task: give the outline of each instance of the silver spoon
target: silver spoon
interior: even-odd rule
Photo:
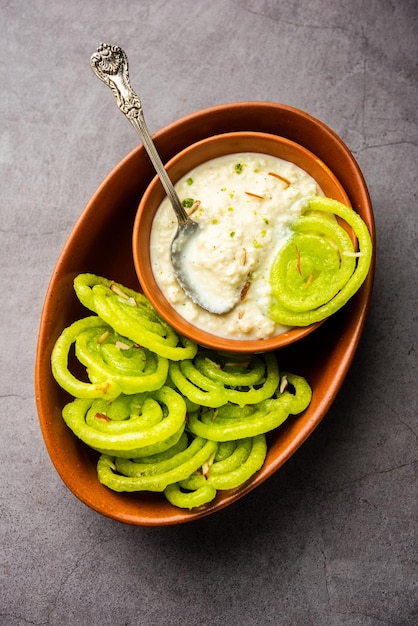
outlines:
[[[197,223],[190,218],[182,204],[167,173],[152,140],[145,122],[140,99],[130,85],[127,55],[120,47],[102,43],[91,57],[90,63],[94,72],[105,84],[109,86],[116,99],[118,107],[131,123],[140,137],[175,212],[178,222],[178,227],[171,246],[171,260],[176,278],[184,291],[195,303],[212,313],[220,314],[225,313],[232,309],[235,304],[227,303],[220,305],[218,301],[214,309],[205,297],[197,292],[195,287],[192,287],[186,276],[182,266],[182,252],[189,241],[196,233],[199,227]]]

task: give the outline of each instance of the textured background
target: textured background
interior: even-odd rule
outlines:
[[[0,0],[0,186],[1,347],[0,356],[0,626],[49,625],[155,626],[176,625],[251,625],[412,626],[418,623],[417,500],[417,279],[418,33],[417,0],[229,0],[50,1]],[[306,110],[333,128],[352,150],[368,183],[375,213],[378,240],[376,281],[371,309],[356,357],[335,403],[313,436],[275,476],[232,507],[196,523],[160,529],[125,526],[92,512],[67,490],[51,464],[40,433],[34,400],[33,372],[37,335],[44,296],[58,255],[89,198],[114,165],[138,143],[134,131],[118,111],[111,95],[91,72],[88,59],[101,41],[122,45],[131,60],[131,82],[140,94],[151,133],[194,110],[232,101],[261,100],[281,102]]]

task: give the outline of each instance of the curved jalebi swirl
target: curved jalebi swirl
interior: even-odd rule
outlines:
[[[294,233],[287,243],[279,252],[272,265],[270,280],[272,288],[272,301],[269,312],[270,317],[278,323],[290,326],[305,326],[322,320],[339,310],[354,294],[360,288],[368,273],[372,257],[372,244],[369,232],[361,217],[350,208],[335,200],[314,195],[306,201],[302,215],[291,225]],[[358,241],[358,251],[356,251],[350,237],[337,220],[330,220],[330,215],[339,217],[351,227]]]
[[[195,437],[185,449],[168,458],[165,457],[161,460],[156,460],[152,463],[144,463],[121,458],[114,458],[108,455],[102,455],[99,459],[97,466],[98,476],[101,483],[118,492],[149,491],[162,492],[170,484],[187,478],[197,470],[216,452],[217,446],[216,442]]]
[[[217,494],[217,490],[205,480],[204,476],[200,475],[192,478],[187,479],[181,483],[175,483],[168,485],[164,491],[165,498],[174,506],[190,510],[204,505],[214,500]]]
[[[199,351],[195,359],[189,359],[178,362],[171,362],[169,368],[169,374],[172,381],[182,394],[198,405],[215,408],[230,402],[242,407],[247,404],[255,404],[273,395],[279,383],[279,371],[276,358],[273,353],[268,353],[258,356],[242,358],[226,356],[210,352]]]
[[[141,347],[130,340],[116,333],[112,330],[104,332],[99,338],[96,333],[89,330],[79,334],[75,343],[75,353],[80,362],[86,366],[90,380],[95,383],[105,380],[114,380],[119,386],[122,393],[127,394],[156,390],[163,386],[166,380],[168,372],[168,359]]]
[[[92,448],[101,452],[128,458],[144,455],[144,449],[148,455],[167,449],[177,442],[185,428],[186,405],[181,395],[171,388],[165,386],[160,389],[150,393],[134,394],[129,396],[121,394],[111,402],[100,398],[96,400],[77,398],[65,406],[63,410],[64,421],[77,437]]]
[[[173,505],[183,508],[193,508],[209,502],[213,500],[218,490],[224,490],[233,489],[243,484],[257,472],[263,465],[267,451],[266,437],[263,433],[257,436],[234,441],[219,443],[218,448],[212,459],[202,466],[202,471],[191,475],[187,478],[174,484],[168,485],[164,492],[165,496]]]
[[[264,433],[256,436],[235,441],[232,450],[228,445],[230,442],[219,443],[219,448],[221,448],[219,455],[215,455],[214,461],[210,469],[207,480],[212,485],[218,490],[224,490],[236,488],[245,482],[262,467],[266,456],[267,450],[266,438]],[[229,449],[229,454],[222,455],[223,449],[228,447]]]
[[[119,335],[97,316],[90,316],[74,323],[63,332],[55,344],[51,358],[53,374],[63,388],[76,397],[101,397],[112,398],[121,393],[130,394],[159,389],[166,381],[168,370],[168,360],[138,346],[128,339]],[[86,367],[90,383],[79,380],[70,372],[68,364],[70,348],[75,343],[75,353],[79,361]]]
[[[161,356],[174,360],[180,360],[186,358],[193,358],[197,351],[197,346],[191,340],[179,336],[158,314],[144,295],[113,281],[91,274],[84,273],[77,276],[74,281],[74,286],[77,296],[85,306],[96,313],[118,333],[130,339],[135,343],[152,351]]]
[[[214,409],[202,409],[189,415],[189,428],[195,435],[221,442],[255,436],[259,434],[266,433],[280,426],[290,414],[297,414],[304,410],[309,404],[312,396],[311,388],[305,379],[290,373],[285,373],[282,378],[293,388],[293,392],[288,387],[283,391],[277,390],[276,394],[272,397],[253,405],[247,405],[241,408],[232,404],[227,404]]]
[[[103,379],[99,382],[85,382],[76,378],[76,376],[70,372],[68,364],[69,355],[71,347],[83,332],[88,331],[100,338],[105,333],[109,333],[113,330],[97,316],[91,316],[77,321],[72,324],[63,331],[56,342],[51,355],[51,364],[53,376],[60,386],[73,396],[80,398],[95,398],[102,397],[110,399],[115,398],[121,391],[118,382],[112,379]]]

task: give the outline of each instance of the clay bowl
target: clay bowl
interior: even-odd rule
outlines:
[[[141,285],[144,292],[160,315],[177,331],[203,346],[224,352],[248,354],[276,350],[301,339],[318,327],[319,323],[303,327],[294,328],[273,337],[255,340],[236,340],[223,337],[210,333],[194,325],[181,316],[172,306],[160,288],[152,271],[150,238],[154,217],[166,194],[157,175],[146,190],[140,202],[134,225],[132,245],[135,268]],[[327,165],[312,152],[303,146],[286,138],[271,134],[245,131],[211,136],[189,146],[171,159],[166,165],[170,178],[174,184],[195,167],[215,158],[231,154],[249,152],[266,154],[294,163],[313,177],[325,195],[349,205],[348,197],[339,181]]]
[[[298,449],[323,419],[340,389],[353,358],[364,326],[371,297],[374,272],[374,262],[363,286],[344,308],[307,337],[278,351],[279,367],[305,376],[314,390],[312,402],[305,412],[288,420],[268,436],[268,453],[264,466],[249,482],[238,489],[219,493],[216,499],[206,507],[190,512],[174,508],[160,495],[147,493],[125,494],[112,492],[98,482],[96,471],[97,455],[76,438],[66,426],[61,416],[62,407],[71,399],[55,382],[51,373],[50,358],[53,345],[64,328],[88,313],[78,302],[73,289],[73,279],[79,272],[91,272],[114,279],[135,289],[139,287],[132,256],[132,230],[139,202],[155,174],[143,147],[139,146],[117,165],[100,186],[82,213],[61,253],[51,277],[40,322],[35,369],[35,392],[40,425],[46,447],[56,470],[66,485],[80,501],[101,514],[125,523],[143,526],[158,526],[185,523],[219,511],[232,504],[271,477]],[[364,178],[352,154],[339,137],[323,123],[298,109],[276,103],[245,102],[217,106],[193,114],[175,122],[154,135],[156,143],[164,163],[188,146],[211,135],[244,130],[269,133],[288,138],[313,152],[330,168],[346,191],[351,205],[366,221],[374,241],[374,224],[371,204]]]

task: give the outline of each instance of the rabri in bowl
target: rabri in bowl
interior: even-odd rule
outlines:
[[[227,302],[235,303],[230,312],[222,314],[211,313],[194,303],[184,292],[175,277],[170,257],[170,247],[177,228],[177,219],[158,178],[154,179],[144,194],[138,209],[133,232],[133,253],[136,270],[143,290],[162,317],[180,333],[200,344],[214,349],[237,353],[252,353],[273,350],[289,344],[311,333],[318,323],[294,327],[277,323],[269,314],[271,295],[270,273],[275,258],[292,233],[292,225],[300,213],[307,197],[323,195],[349,205],[349,200],[342,186],[328,167],[311,152],[299,144],[279,136],[255,132],[235,132],[210,137],[188,147],[169,161],[166,167],[181,200],[201,227],[184,254],[184,270],[207,300],[209,309],[217,301],[222,305]]]

